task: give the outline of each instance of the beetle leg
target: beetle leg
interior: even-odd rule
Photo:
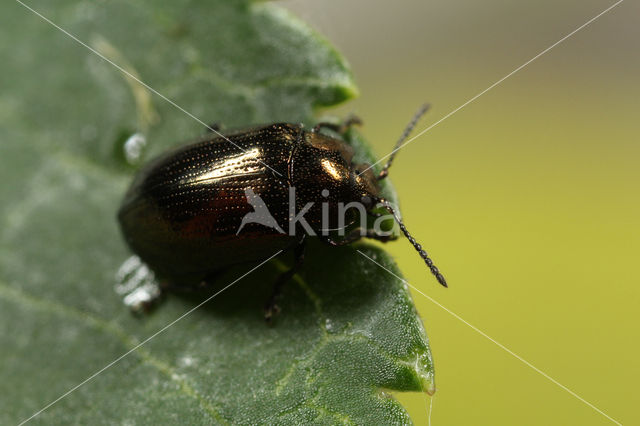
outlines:
[[[276,304],[277,300],[281,295],[284,284],[291,280],[291,279],[300,268],[302,266],[304,259],[304,254],[306,243],[304,236],[297,245],[294,250],[295,261],[293,266],[289,270],[282,273],[276,281],[273,287],[271,295],[264,307],[264,318],[267,323],[271,323],[273,316],[277,315],[280,311],[280,307]]]
[[[362,125],[362,120],[358,117],[354,115],[350,115],[347,119],[340,124],[336,124],[327,122],[321,122],[312,128],[312,132],[316,133],[325,128],[329,129],[340,134],[344,134],[349,130],[355,125]]]
[[[363,122],[359,117],[353,114],[352,114],[347,117],[347,118],[342,124],[340,130],[340,134],[345,133],[348,131],[355,125],[362,126]]]

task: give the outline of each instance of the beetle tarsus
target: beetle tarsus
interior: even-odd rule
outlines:
[[[349,117],[340,124],[338,124],[327,122],[321,122],[317,124],[312,128],[312,132],[318,132],[324,128],[326,128],[335,132],[342,135],[348,131],[355,125],[361,125],[363,124],[362,120],[358,117],[354,115],[350,115]]]
[[[277,315],[278,315],[281,309],[278,305],[274,303],[275,304],[269,304],[265,306],[264,314],[264,318],[266,322],[269,326],[273,324],[273,318]]]

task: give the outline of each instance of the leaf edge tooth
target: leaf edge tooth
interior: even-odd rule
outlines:
[[[335,61],[334,65],[338,68],[333,74],[334,78],[330,81],[317,79],[324,84],[314,86],[320,90],[332,91],[333,99],[325,101],[314,101],[312,105],[313,110],[323,107],[336,106],[349,100],[357,98],[360,94],[353,72],[349,63],[346,59],[327,38],[291,11],[284,7],[267,1],[255,0],[250,0],[249,5],[250,13],[263,13],[268,14],[271,18],[294,28],[306,35],[311,39],[316,41],[320,47],[326,49],[326,53]]]

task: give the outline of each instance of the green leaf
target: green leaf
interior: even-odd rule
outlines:
[[[139,319],[131,315],[114,290],[116,271],[130,255],[120,235],[114,215],[134,171],[124,159],[123,142],[135,132],[149,140],[145,158],[205,132],[203,125],[141,86],[19,4],[6,1],[0,11],[0,88],[0,378],[0,424],[11,424],[24,420],[194,307],[194,299],[171,295],[153,314]],[[281,314],[272,328],[264,324],[261,308],[275,279],[289,261],[287,256],[266,264],[39,414],[33,421],[48,424],[194,424],[411,423],[406,411],[388,395],[388,391],[433,391],[433,366],[425,332],[405,285],[359,254],[354,247],[332,248],[315,243],[308,250],[304,271],[285,288]],[[355,95],[356,90],[346,63],[326,41],[282,9],[270,4],[239,1],[137,1],[84,2],[32,0],[29,5],[206,123],[217,122],[231,127],[271,121],[312,122],[314,107],[334,105]],[[360,249],[399,275],[391,258],[378,248],[359,244]],[[221,287],[241,277],[252,265],[243,265],[220,277]]]

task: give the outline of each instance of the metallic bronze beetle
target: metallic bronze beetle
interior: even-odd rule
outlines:
[[[235,264],[264,260],[278,251],[296,250],[296,265],[277,280],[272,296],[265,307],[267,317],[271,316],[275,306],[275,299],[284,283],[290,279],[302,262],[305,236],[316,235],[325,242],[335,246],[348,244],[364,236],[387,242],[391,237],[353,226],[357,218],[352,213],[348,218],[349,232],[336,236],[338,217],[347,203],[359,203],[367,215],[380,216],[374,210],[382,208],[392,214],[402,231],[419,253],[439,282],[446,287],[446,281],[422,248],[412,237],[389,203],[381,198],[378,181],[386,178],[393,154],[377,177],[366,164],[353,164],[353,149],[342,141],[322,133],[321,129],[328,128],[341,133],[358,120],[350,120],[339,126],[323,122],[307,132],[300,124],[273,124],[236,132],[225,136],[209,136],[203,141],[173,150],[149,163],[138,173],[126,195],[118,214],[122,232],[130,248],[160,277],[173,287],[186,289],[210,282],[215,274]],[[398,142],[394,154],[413,128],[418,118],[427,110],[425,106],[413,119]],[[247,215],[257,215],[258,220],[247,221]],[[269,210],[260,213],[261,206]]]

